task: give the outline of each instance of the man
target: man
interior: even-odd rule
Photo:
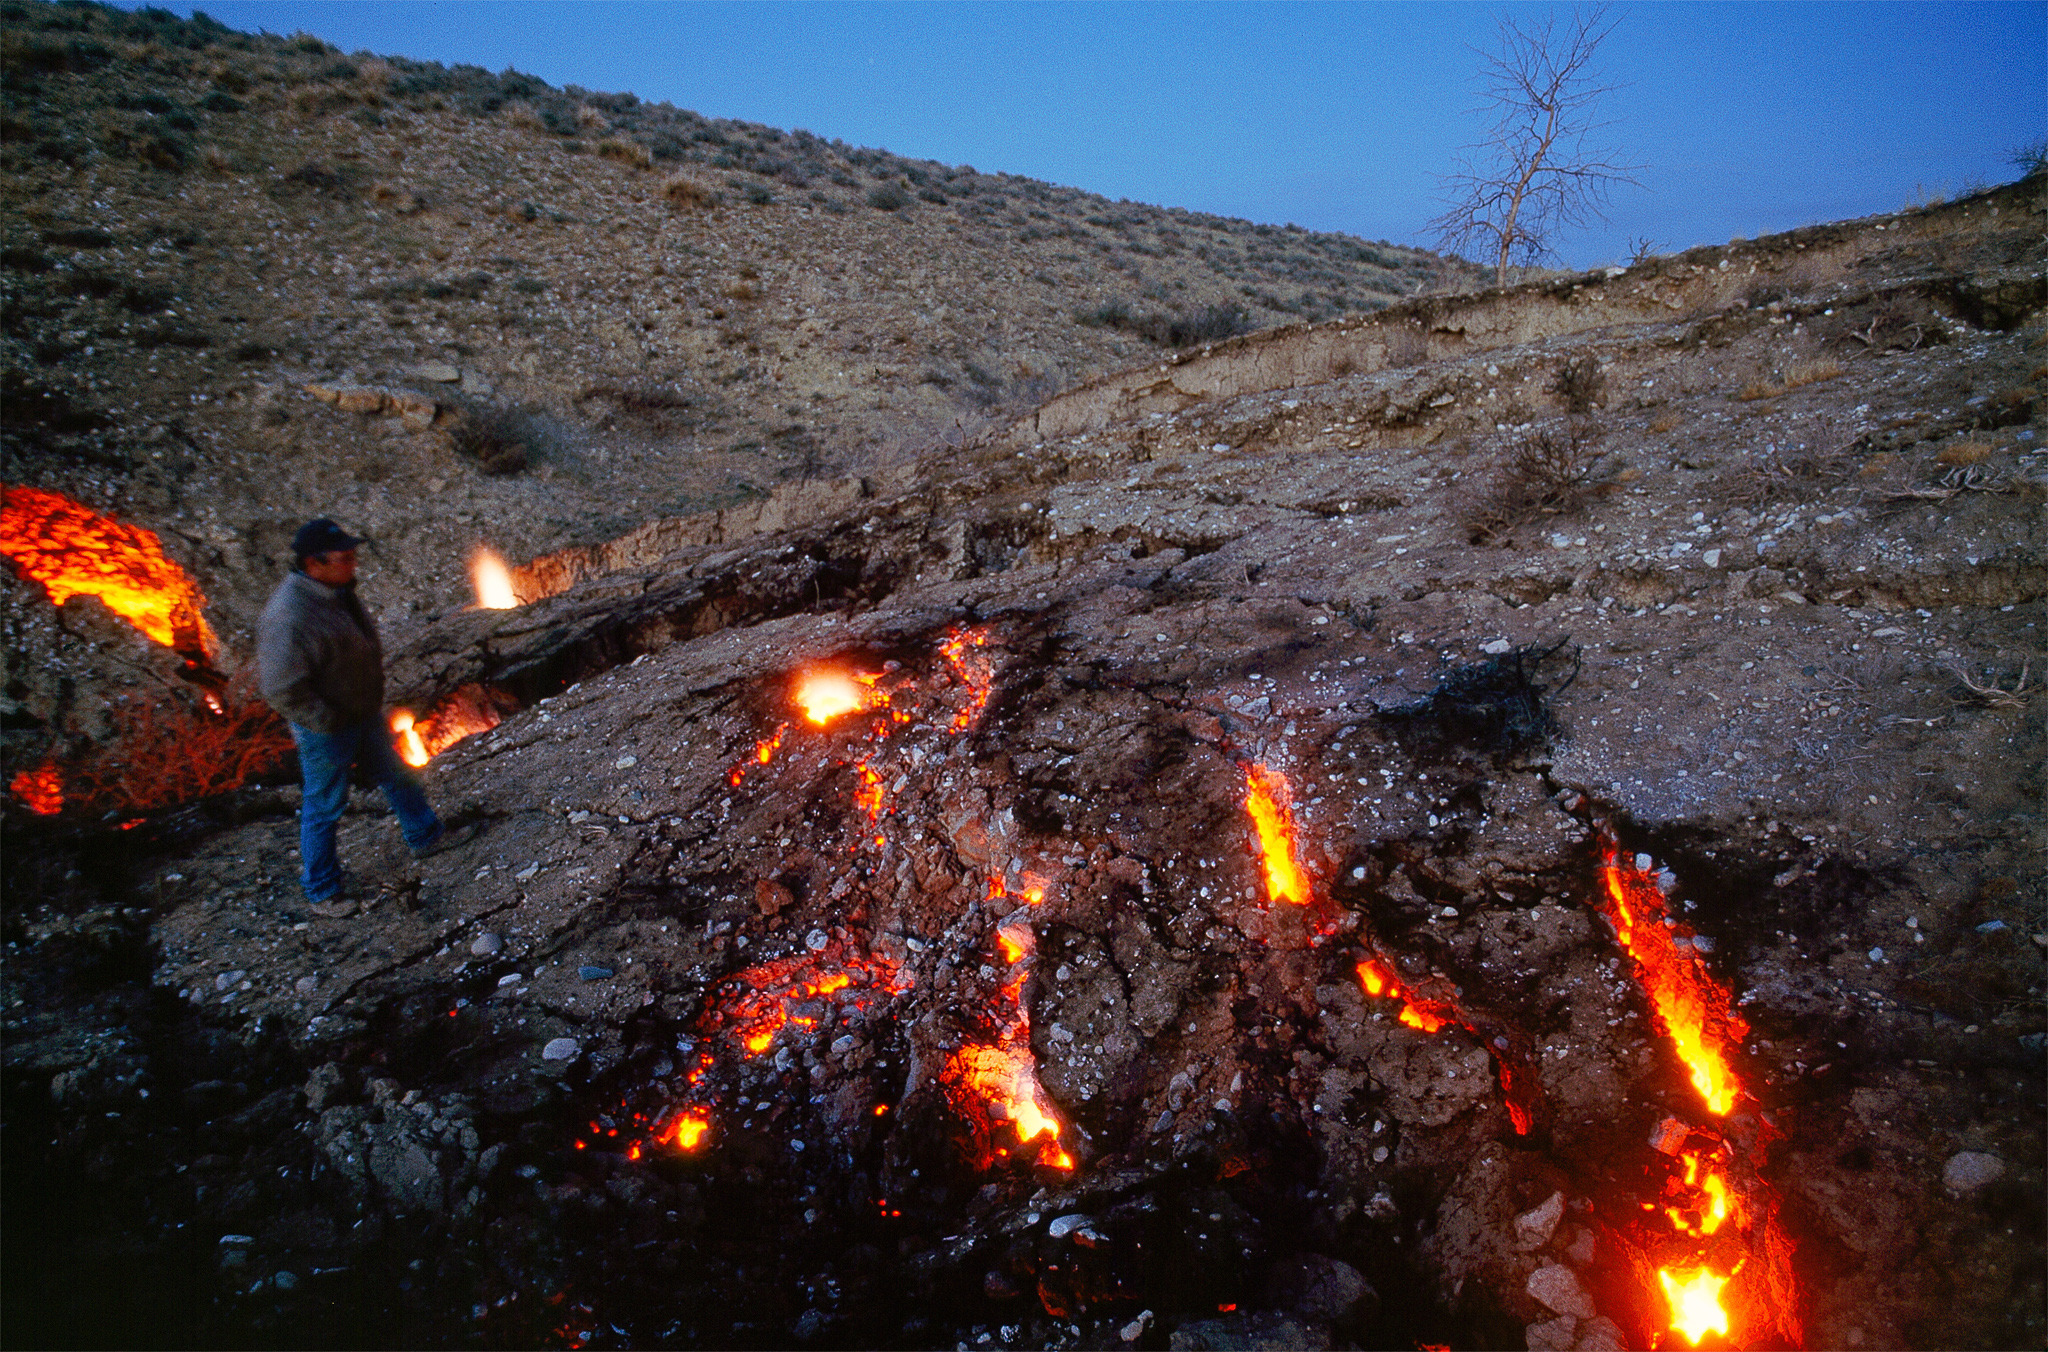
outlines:
[[[300,833],[302,891],[316,907],[339,909],[343,906],[343,876],[336,850],[337,825],[346,806],[351,765],[360,765],[380,786],[397,817],[406,843],[416,857],[425,857],[467,840],[477,828],[446,829],[429,805],[415,775],[398,759],[382,716],[383,684],[381,644],[374,623],[355,594],[358,540],[324,517],[301,526],[293,541],[294,567],[269,599],[256,628],[261,694],[287,721],[300,758],[303,786]]]

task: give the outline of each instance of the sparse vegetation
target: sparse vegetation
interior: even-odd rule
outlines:
[[[134,695],[114,702],[109,711],[112,739],[62,768],[66,806],[101,811],[145,812],[236,790],[284,767],[293,749],[284,721],[256,696],[251,677],[238,677],[225,694],[226,714],[215,714],[175,694],[149,699]]]
[[[1777,381],[1754,381],[1745,385],[1736,397],[1743,401],[1757,401],[1778,397],[1796,388],[1834,379],[1842,375],[1844,369],[1840,363],[1828,359],[1795,363]]]
[[[1248,331],[1251,327],[1243,310],[1235,305],[1211,305],[1190,313],[1140,310],[1124,299],[1113,299],[1075,314],[1076,322],[1089,327],[1107,327],[1131,333],[1159,346],[1179,348],[1217,341]]]
[[[1544,426],[1516,435],[1509,443],[1502,464],[1467,508],[1464,517],[1469,537],[1474,544],[1493,543],[1543,515],[1568,515],[1583,508],[1595,487],[1597,469],[1602,458],[1598,431],[1587,422],[1578,421]]]
[[[1567,413],[1580,416],[1591,412],[1605,396],[1605,377],[1597,356],[1588,354],[1562,362],[1553,378],[1550,388],[1560,401]]]
[[[532,410],[465,399],[455,405],[455,416],[448,430],[449,444],[457,453],[477,462],[485,474],[496,476],[517,474],[524,470],[545,440]]]

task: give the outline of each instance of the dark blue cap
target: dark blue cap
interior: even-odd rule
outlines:
[[[304,524],[293,537],[293,552],[296,558],[302,559],[355,548],[364,541],[360,538],[350,535],[330,518],[316,518]]]

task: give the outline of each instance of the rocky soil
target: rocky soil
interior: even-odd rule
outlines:
[[[361,797],[342,828],[354,913],[312,913],[296,892],[295,788],[283,784],[108,822],[6,811],[7,1337],[18,1343],[1037,1346],[1672,1346],[1639,1246],[1672,1123],[1750,1142],[1798,1283],[1747,1341],[1834,1347],[2032,1347],[2043,1340],[2043,821],[2048,345],[2043,186],[2036,179],[1951,205],[1217,341],[1108,372],[948,444],[601,537],[534,525],[509,612],[421,602],[404,554],[372,558],[364,590],[392,624],[394,699],[479,728],[428,767],[434,800],[487,826],[471,845],[413,862],[378,799]],[[1719,1124],[1701,1107],[1599,905],[1606,847],[1664,869],[1680,934],[1738,1001],[1743,1103]],[[164,658],[86,600],[56,612],[10,580],[19,707],[46,727]],[[1040,1163],[962,1079],[965,1053],[1027,1046],[1072,1168]],[[1248,763],[1288,777],[1310,904],[1272,900],[1243,806]],[[791,703],[799,674],[821,664],[870,675],[883,705],[813,728]],[[1425,1032],[1361,989],[1355,965],[1373,955],[1464,1021]],[[261,597],[261,556],[192,564],[209,594]],[[393,475],[359,491],[394,514],[425,460],[392,450]],[[361,416],[298,394],[286,427]],[[1535,1085],[1523,1131],[1501,1087],[1512,1071]],[[708,1124],[696,1150],[662,1139],[682,1116]]]

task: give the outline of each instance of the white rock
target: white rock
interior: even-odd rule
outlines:
[[[1550,1240],[1562,1217],[1564,1210],[1564,1199],[1561,1192],[1554,1192],[1538,1207],[1515,1217],[1515,1225],[1518,1243],[1525,1249],[1539,1248]]]
[[[1049,1236],[1056,1239],[1065,1237],[1074,1231],[1090,1224],[1093,1218],[1082,1213],[1074,1213],[1055,1218],[1048,1227]]]
[[[564,1037],[553,1039],[546,1043],[542,1051],[542,1059],[552,1061],[563,1061],[575,1058],[580,1053],[580,1047],[574,1039]]]
[[[408,373],[418,379],[436,383],[454,383],[462,379],[462,372],[452,365],[444,363],[427,363],[414,368]]]
[[[2006,1171],[2006,1164],[1997,1157],[1984,1152],[1965,1151],[1952,1156],[1943,1169],[1943,1183],[1950,1191],[1963,1194],[1973,1193],[2003,1177]]]
[[[628,753],[618,758],[614,763],[615,768],[622,769],[631,768],[637,764],[637,757]]]
[[[1525,1286],[1526,1292],[1556,1314],[1571,1314],[1583,1319],[1592,1319],[1597,1311],[1573,1270],[1558,1264],[1550,1264],[1540,1268],[1530,1275]]]
[[[1481,651],[1490,655],[1503,655],[1512,650],[1512,644],[1502,637],[1482,645]]]
[[[503,941],[497,934],[487,931],[478,935],[472,942],[469,949],[473,955],[486,957],[493,956],[503,950]]]
[[[822,951],[829,945],[830,939],[829,935],[822,929],[814,929],[805,936],[805,945],[808,950],[814,952]]]

